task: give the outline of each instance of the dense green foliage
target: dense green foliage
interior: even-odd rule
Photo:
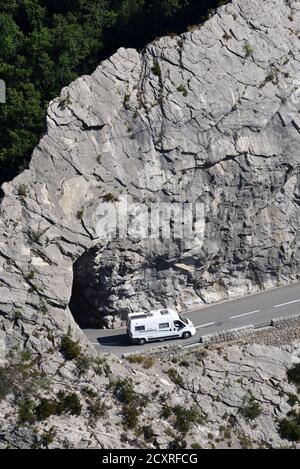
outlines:
[[[300,440],[300,413],[298,412],[292,411],[290,414],[288,419],[282,419],[279,423],[279,433],[281,437],[286,439],[290,441],[294,441],[299,442]]]
[[[296,385],[299,389],[300,391],[300,363],[296,363],[298,364],[292,365],[294,366],[287,371],[287,375],[288,381]]]
[[[184,30],[188,24],[200,22],[206,16],[209,9],[228,0],[0,0],[0,78],[5,80],[7,88],[7,104],[0,104],[0,184],[16,175],[26,164],[34,147],[43,133],[46,107],[48,102],[59,94],[61,88],[69,83],[79,75],[92,72],[101,60],[113,53],[120,46],[140,48],[157,36],[171,32],[178,32]]]
[[[241,414],[248,420],[252,420],[256,418],[261,414],[262,410],[260,405],[258,401],[257,401],[252,397],[251,397],[245,402],[244,406],[239,409]]]
[[[61,346],[60,349],[66,360],[72,360],[77,358],[78,360],[81,356],[81,348],[79,344],[79,342],[73,340],[70,335],[70,331],[62,338],[61,342]]]

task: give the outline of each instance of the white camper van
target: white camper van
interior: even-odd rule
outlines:
[[[197,331],[190,320],[180,315],[174,310],[167,308],[169,309],[164,309],[147,312],[133,313],[128,315],[127,328],[127,333],[132,343],[137,343],[141,345],[145,344],[145,342],[175,338],[188,338],[194,335]]]

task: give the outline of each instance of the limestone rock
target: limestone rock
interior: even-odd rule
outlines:
[[[300,140],[299,97],[300,3],[292,0],[234,0],[230,4],[220,7],[205,24],[178,37],[165,37],[150,44],[141,52],[122,48],[99,66],[91,76],[83,76],[69,85],[48,105],[46,133],[33,153],[30,167],[12,181],[4,184],[0,208],[0,294],[1,364],[6,351],[17,349],[30,351],[55,384],[66,388],[78,382],[76,367],[65,365],[60,350],[61,337],[69,331],[91,357],[96,354],[77,325],[93,327],[119,325],[127,312],[170,305],[180,309],[299,280],[300,242],[300,189],[299,168]],[[228,361],[205,363],[204,375],[184,376],[184,386],[174,394],[174,402],[186,403],[192,393],[211,421],[205,428],[198,426],[194,433],[208,446],[207,432],[216,433],[224,409],[236,420],[240,403],[252,387],[256,398],[266,405],[266,415],[283,416],[288,407],[269,382],[275,379],[280,392],[288,392],[281,382],[293,352],[287,349],[266,349],[252,346],[244,353],[235,348],[228,352]],[[135,435],[127,437],[120,427],[122,412],[112,399],[110,418],[113,426],[108,432],[102,422],[91,435],[86,417],[74,418],[74,433],[69,432],[71,423],[67,421],[51,422],[61,428],[61,437],[55,443],[60,447],[113,447],[120,443],[124,448],[136,445]],[[0,446],[28,447],[37,443],[28,429],[16,429],[16,408],[10,420],[1,424]],[[283,444],[269,420],[262,420],[255,434],[247,423],[240,424],[240,431],[258,440],[271,441],[267,434],[270,430],[274,447]],[[109,393],[109,367],[103,367],[101,377],[91,371],[90,382],[98,391],[106,385]],[[127,377],[128,369],[110,358],[114,376]],[[175,388],[163,373],[159,381],[166,394]],[[170,440],[161,433],[156,436],[163,446]],[[243,376],[241,386],[234,378]],[[153,215],[149,232],[149,213]]]

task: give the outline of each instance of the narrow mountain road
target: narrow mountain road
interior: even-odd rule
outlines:
[[[290,315],[300,313],[300,283],[296,283],[291,285],[265,291],[260,293],[221,302],[186,312],[185,314],[194,324],[197,330],[197,334],[184,343],[194,342],[203,335],[215,332],[225,331],[229,329],[250,325],[259,326],[267,325],[273,319]],[[143,346],[129,344],[125,329],[112,330],[102,329],[85,329],[84,332],[90,341],[99,351],[112,353],[118,356],[130,352],[141,352],[161,344],[161,342],[148,343]],[[182,338],[178,341],[182,344]]]

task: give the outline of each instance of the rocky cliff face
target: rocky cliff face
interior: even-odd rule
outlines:
[[[286,440],[285,436],[299,434],[299,399],[296,386],[287,380],[287,372],[293,368],[300,358],[300,341],[278,347],[259,345],[220,346],[214,349],[200,349],[187,353],[177,351],[161,357],[136,356],[122,362],[110,356],[93,359],[89,357],[90,367],[82,368],[78,361],[66,361],[52,352],[44,356],[43,364],[25,355],[21,359],[11,361],[8,373],[17,379],[15,397],[9,396],[1,403],[0,426],[0,448],[106,448],[159,448],[163,449],[192,448],[300,448],[299,442]],[[58,412],[54,405],[57,401],[63,402],[62,393],[69,397],[68,403]],[[290,422],[290,426],[283,432],[283,422]],[[0,384],[0,399],[4,392]]]
[[[220,8],[205,25],[179,37],[165,37],[149,45],[143,52],[121,49],[90,76],[82,77],[63,90],[60,97],[51,102],[47,115],[47,132],[34,151],[30,167],[12,182],[3,185],[4,196],[1,205],[0,253],[1,311],[9,319],[19,308],[28,320],[47,302],[49,312],[43,322],[72,321],[68,308],[74,283],[71,305],[77,321],[83,325],[102,325],[107,316],[119,316],[129,311],[162,305],[182,307],[209,302],[297,280],[299,276],[299,206],[300,96],[299,91],[300,7],[297,1],[276,0],[263,2],[239,0]],[[152,220],[152,232],[144,232],[155,207],[164,207],[159,231],[159,219]],[[112,235],[108,223],[116,214],[120,240]],[[188,224],[182,225],[183,206],[190,209]],[[125,200],[127,204],[128,233],[124,234]],[[190,231],[177,234],[180,226]]]
[[[300,96],[299,92],[300,2],[279,0],[257,1],[236,0],[217,11],[204,25],[179,37],[165,37],[151,44],[142,52],[121,49],[90,76],[82,77],[63,90],[60,97],[51,102],[47,114],[47,131],[34,152],[30,167],[13,181],[3,185],[0,225],[0,322],[7,350],[25,350],[33,353],[37,376],[42,372],[49,375],[53,393],[70,386],[79,389],[77,373],[89,368],[87,363],[65,362],[61,354],[61,337],[70,329],[90,355],[94,354],[74,320],[84,326],[114,325],[116,319],[129,311],[161,305],[186,307],[299,280],[299,213]],[[71,446],[117,446],[122,435],[101,423],[91,437],[84,432],[72,436]],[[113,388],[112,377],[128,373],[113,359],[108,369],[94,366],[89,378],[94,393]],[[185,392],[210,394],[212,376],[221,386],[225,367],[222,363],[222,373],[211,364],[205,382],[186,383]],[[22,430],[17,434],[13,412],[4,436],[9,445],[33,445],[32,437]],[[278,352],[281,374],[292,361],[291,350]],[[246,383],[232,406],[239,406],[249,385],[247,364],[244,369]],[[62,434],[79,421],[69,418],[59,422]],[[258,374],[255,361],[252,372],[260,382],[266,379],[267,366]],[[148,233],[149,220],[157,207],[163,207],[160,220],[154,217]],[[32,359],[25,356],[18,370],[27,369]],[[7,409],[20,404],[18,396],[6,402]],[[259,390],[269,402],[272,391],[267,387]],[[119,238],[113,236],[115,215]],[[265,441],[266,425],[257,440]],[[120,413],[112,399],[112,415]],[[187,223],[182,218],[183,208],[187,207]],[[217,410],[209,405],[206,411],[216,415]],[[253,355],[250,348],[241,360]],[[40,391],[35,392],[34,400],[41,399]],[[288,408],[284,400],[281,415]],[[269,352],[257,350],[260,357]],[[272,396],[274,406],[281,403]],[[85,378],[80,381],[83,394]],[[219,414],[225,407],[217,404]]]

